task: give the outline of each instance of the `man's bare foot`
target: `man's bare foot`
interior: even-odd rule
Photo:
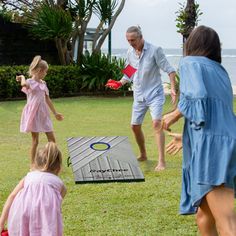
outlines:
[[[144,157],[140,156],[137,160],[141,162],[144,161],[148,160],[147,159],[147,157]]]
[[[155,167],[155,171],[161,171],[165,170],[166,166],[166,164],[164,163],[160,163]]]

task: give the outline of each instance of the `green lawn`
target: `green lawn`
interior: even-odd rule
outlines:
[[[168,236],[183,235],[189,236],[197,234],[194,216],[178,216],[178,211],[181,183],[181,153],[174,156],[167,156],[167,169],[159,174],[153,171],[157,161],[157,154],[151,122],[150,115],[147,114],[143,127],[145,135],[149,161],[140,164],[145,177],[145,182],[91,184],[75,185],[71,168],[66,166],[66,160],[68,156],[66,141],[67,137],[86,136],[128,136],[135,154],[138,155],[138,149],[129,126],[132,102],[132,97],[101,98],[103,97],[76,97],[52,100],[58,112],[63,113],[65,117],[64,121],[60,122],[53,120],[57,142],[64,155],[63,169],[61,177],[67,187],[68,192],[64,200],[62,209],[64,224],[64,236],[91,235],[119,235],[130,236],[135,235],[158,236],[164,235]],[[26,101],[15,101],[13,102],[0,102],[0,164],[1,168],[0,181],[0,206],[1,210],[8,195],[13,188],[29,169],[29,150],[31,143],[30,134],[23,134],[19,132],[20,114]],[[182,131],[182,121],[172,127],[173,131]],[[46,141],[45,134],[40,135],[40,146],[44,145]],[[166,110],[170,109],[170,102],[168,99],[165,106]],[[167,142],[171,139],[167,138]]]

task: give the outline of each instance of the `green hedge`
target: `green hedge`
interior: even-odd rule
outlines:
[[[45,79],[46,82],[50,92],[50,97],[58,97],[69,96],[73,95],[78,94],[81,92],[82,83],[81,79],[80,68],[77,66],[50,66],[49,69],[48,73]]]
[[[80,77],[80,70],[78,66],[50,66],[48,72],[47,77],[46,75],[45,80],[49,89],[51,97],[56,97],[67,96],[75,94],[79,94],[82,85]],[[12,99],[26,96],[21,92],[21,85],[15,81],[16,73],[22,73],[27,77],[28,66],[0,66],[0,99],[4,100],[5,99]]]
[[[47,76],[45,78],[48,87],[50,92],[50,97],[60,97],[77,95],[84,94],[88,92],[93,93],[105,92],[109,90],[105,86],[108,79],[120,79],[122,76],[121,69],[124,65],[124,61],[122,60],[111,59],[107,56],[103,55],[90,55],[83,58],[83,62],[80,67],[76,65],[64,66],[56,66],[50,65]],[[29,67],[28,65],[26,66],[0,66],[0,100],[15,99],[20,98],[26,96],[21,92],[21,88],[15,79],[16,73],[20,73],[24,74],[27,79],[27,71]],[[128,89],[128,85],[121,89],[125,93]]]

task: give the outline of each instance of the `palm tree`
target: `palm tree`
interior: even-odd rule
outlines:
[[[191,32],[197,24],[197,14],[195,2],[194,0],[187,0],[187,4],[185,8],[186,18],[185,25],[186,23],[186,29],[183,35],[184,39],[186,40],[190,34]]]
[[[176,21],[177,32],[182,34],[183,38],[183,43],[185,42],[188,37],[195,26],[197,26],[199,20],[199,16],[203,14],[200,10],[199,8],[199,4],[198,4],[193,0],[187,0],[187,2],[186,6],[183,4],[179,3],[180,5],[180,9],[176,12],[177,16]],[[179,84],[180,80],[179,75],[177,72],[175,79],[176,79],[176,90],[179,97]],[[175,105],[174,103],[174,108],[169,112],[172,112],[177,106],[178,101],[177,100]]]
[[[186,40],[191,32],[198,23],[199,19],[198,19],[201,14],[202,16],[202,13],[199,8],[199,4],[197,3],[193,0],[187,0],[187,2],[186,7],[184,4],[178,3],[180,4],[180,8],[179,11],[176,12],[177,16],[176,20],[177,24],[176,23],[177,31],[177,32],[181,33],[183,37],[183,43]]]

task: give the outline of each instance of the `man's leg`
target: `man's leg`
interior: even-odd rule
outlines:
[[[158,162],[156,168],[155,166],[155,171],[159,171],[164,170],[166,166],[165,159],[165,136],[161,126],[161,120],[153,120],[153,126],[155,134],[155,138],[158,150],[158,154],[159,154],[158,158]]]
[[[155,134],[155,139],[158,151],[159,156],[158,157],[158,162],[156,168],[155,166],[155,171],[159,171],[164,170],[166,166],[165,159],[165,136],[162,127],[161,118],[162,120],[163,103],[164,105],[165,99],[164,93],[163,91],[154,99],[153,99],[149,105],[150,112],[152,117],[152,122]]]
[[[143,132],[141,128],[141,125],[131,125],[132,130],[134,134],[135,138],[139,148],[140,154],[140,155],[138,159],[139,161],[143,161],[147,160],[146,149],[145,144],[145,140]]]
[[[147,156],[146,151],[144,134],[142,130],[142,123],[146,113],[148,109],[145,102],[135,102],[134,100],[132,111],[131,128],[133,132],[140,151],[140,155],[138,159],[139,161],[143,161],[147,160]]]

